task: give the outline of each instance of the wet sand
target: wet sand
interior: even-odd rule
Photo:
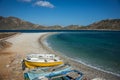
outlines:
[[[70,59],[65,57],[66,56],[61,55],[55,51],[54,51],[47,46],[46,46],[44,41],[46,40],[44,39],[52,33],[22,33],[18,35],[17,35],[6,40],[7,41],[13,44],[12,45],[12,46],[1,51],[0,52],[0,80],[24,80],[23,75],[22,67],[21,63],[23,59],[27,54],[32,53],[51,53],[55,54],[59,56],[67,63],[71,64],[73,67],[74,68],[79,70],[83,72],[84,73],[84,77],[85,77],[89,80],[93,78],[99,77],[104,78],[107,80],[120,80],[120,77],[115,76],[98,70],[91,68],[79,63],[74,61]]]

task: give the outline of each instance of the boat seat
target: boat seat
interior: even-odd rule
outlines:
[[[45,62],[45,60],[44,59],[32,58],[31,57],[31,61],[40,62]]]

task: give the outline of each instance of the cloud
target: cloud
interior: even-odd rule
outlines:
[[[42,1],[38,1],[34,3],[34,5],[42,7],[54,8],[55,6],[49,2],[48,1],[44,1],[40,0]]]
[[[31,2],[33,0],[20,0],[18,1],[27,2]]]
[[[41,0],[16,0],[19,1],[29,3],[33,4],[34,6],[45,7],[50,8],[54,8],[55,6],[51,3],[49,1]]]

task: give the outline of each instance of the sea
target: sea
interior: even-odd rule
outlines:
[[[97,69],[119,76],[120,76],[120,31],[76,31],[72,31],[70,32],[59,32],[55,34],[51,35],[46,39],[47,45],[55,51],[59,52],[59,53],[68,57],[74,60],[91,67]]]

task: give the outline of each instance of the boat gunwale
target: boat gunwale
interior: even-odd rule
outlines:
[[[52,63],[59,62],[63,62],[63,60],[62,60],[51,62],[46,61],[46,62],[35,61],[31,61],[23,59],[25,60],[25,61],[33,63]]]

